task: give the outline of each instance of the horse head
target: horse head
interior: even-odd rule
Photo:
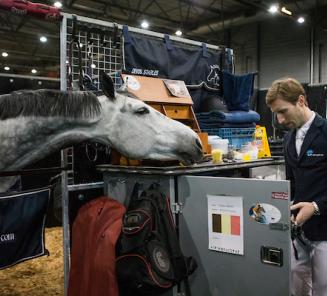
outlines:
[[[101,88],[105,95],[99,97],[102,107],[102,119],[100,123],[107,132],[110,145],[129,158],[140,159],[147,159],[168,160],[177,159],[186,165],[191,164],[202,159],[203,156],[201,143],[199,137],[192,129],[181,123],[167,117],[142,101],[134,97],[125,90],[119,90],[115,92],[113,83],[110,77],[103,73],[101,76]]]
[[[214,86],[219,86],[220,79],[219,75],[220,69],[219,65],[210,65],[210,72],[207,77],[207,81],[211,83]]]
[[[108,144],[129,158],[140,159],[155,159],[160,160],[177,159],[186,164],[194,163],[202,158],[201,143],[196,133],[186,126],[163,115],[159,112],[124,91],[115,92],[111,78],[104,74],[101,77],[101,84],[105,95],[100,97],[90,92],[72,92],[52,90],[40,90],[20,91],[0,96],[0,170],[18,170],[62,148],[84,141],[93,141]]]
[[[253,211],[256,215],[262,215],[262,213],[265,213],[265,209],[259,204],[258,204],[254,206]]]

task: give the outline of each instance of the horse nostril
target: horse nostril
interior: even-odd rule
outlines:
[[[199,147],[201,149],[202,149],[202,145],[200,141],[198,140],[200,139],[196,139],[195,142],[198,148]]]

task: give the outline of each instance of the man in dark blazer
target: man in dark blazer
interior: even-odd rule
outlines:
[[[293,202],[291,209],[294,214],[291,218],[295,224],[303,227],[303,238],[294,240],[294,245],[291,266],[291,293],[295,296],[327,296],[327,121],[311,110],[308,106],[305,92],[301,84],[293,78],[284,78],[273,82],[266,95],[266,103],[276,115],[279,123],[290,129],[284,140],[284,149],[286,168],[286,175],[291,183],[291,198]]]

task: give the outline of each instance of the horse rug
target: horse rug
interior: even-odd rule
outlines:
[[[32,191],[8,194],[0,196],[0,269],[10,267],[21,262],[47,254],[44,241],[44,231],[46,215],[50,196],[50,188],[44,188],[36,191]]]

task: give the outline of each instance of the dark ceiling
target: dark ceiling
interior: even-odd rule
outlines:
[[[64,0],[62,11],[92,18],[129,25],[135,27],[139,27],[142,20],[146,19],[150,25],[149,30],[173,35],[177,29],[181,29],[185,38],[202,41],[213,44],[224,44],[231,47],[233,41],[229,36],[229,31],[232,27],[265,20],[268,15],[269,2],[257,0],[217,0],[113,0]],[[49,22],[28,16],[19,16],[0,8],[0,50],[8,52],[8,57],[0,56],[0,76],[11,74],[20,75],[31,75],[31,68],[38,68],[38,73],[33,75],[59,78],[59,33],[60,27],[59,22]],[[327,12],[327,1],[316,1],[283,1],[283,5],[294,12],[294,18],[301,14],[309,18],[307,24],[316,25],[323,28],[327,28],[326,16]],[[44,34],[48,39],[47,43],[41,43],[38,38]],[[42,1],[43,4],[54,5],[49,1]],[[11,67],[8,71],[3,70],[5,66]]]

